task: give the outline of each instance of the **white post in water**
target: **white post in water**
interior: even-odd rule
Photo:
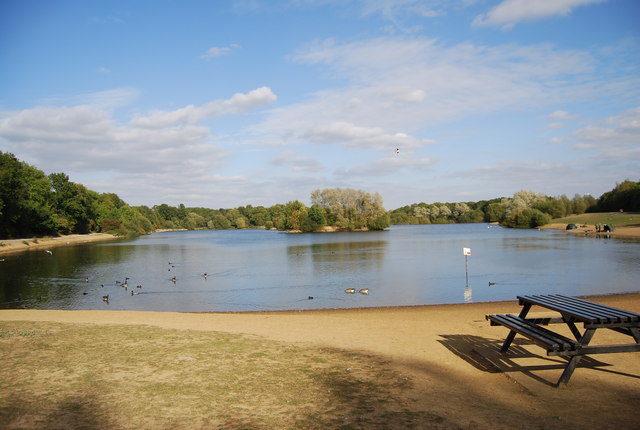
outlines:
[[[466,288],[469,288],[469,284],[468,267],[468,256],[471,255],[471,251],[470,248],[463,248],[463,253],[465,257],[466,277]]]

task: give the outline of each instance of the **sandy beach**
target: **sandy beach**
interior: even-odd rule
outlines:
[[[603,354],[583,360],[568,385],[557,388],[553,386],[562,372],[564,360],[546,356],[544,350],[517,336],[512,352],[505,356],[499,353],[499,347],[508,331],[502,327],[493,327],[484,319],[487,313],[519,313],[519,307],[515,299],[505,302],[370,309],[305,311],[301,312],[201,313],[94,311],[0,310],[0,321],[40,321],[98,325],[106,328],[111,325],[141,325],[190,331],[237,333],[294,344],[371,354],[384,360],[395,370],[409,376],[413,382],[411,401],[414,407],[435,412],[446,419],[446,425],[425,428],[470,428],[474,429],[505,428],[580,428],[629,429],[637,427],[637,409],[640,405],[640,362],[638,353]],[[640,313],[640,293],[589,298],[594,301]],[[627,343],[629,338],[614,332],[601,330],[597,332],[591,344],[612,343]]]
[[[540,227],[542,229],[547,229],[562,230],[572,234],[577,234],[591,236],[605,236],[629,239],[640,239],[640,226],[617,226],[613,232],[597,232],[595,226],[591,225],[579,225],[576,229],[566,230],[566,224],[548,224]]]
[[[27,252],[31,250],[46,250],[61,246],[67,246],[97,242],[108,241],[117,239],[118,237],[114,235],[105,233],[92,233],[90,234],[84,234],[68,235],[56,237],[30,238],[20,239],[6,239],[0,240],[0,255],[21,252]]]

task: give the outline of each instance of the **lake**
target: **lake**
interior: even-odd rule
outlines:
[[[609,294],[640,291],[640,241],[578,236],[559,231],[509,229],[487,224],[452,224],[446,225],[394,226],[387,231],[319,234],[292,234],[263,230],[186,231],[157,233],[132,240],[54,248],[52,254],[36,251],[4,256],[0,266],[0,308],[149,310],[185,312],[295,310],[419,305],[510,300],[521,294],[558,293],[569,295]],[[469,248],[472,255],[464,256],[462,248]],[[345,293],[348,288],[356,289],[354,293]],[[368,288],[367,295],[358,292]],[[101,300],[108,294],[109,302]]]

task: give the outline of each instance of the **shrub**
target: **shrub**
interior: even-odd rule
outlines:
[[[534,228],[549,223],[551,218],[548,214],[544,213],[537,209],[527,208],[514,213],[505,220],[504,225],[508,227],[517,228]]]

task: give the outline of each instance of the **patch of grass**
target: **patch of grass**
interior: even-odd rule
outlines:
[[[0,362],[4,363],[0,383],[0,421],[10,428],[218,428],[241,429],[301,428],[310,429],[339,428],[422,428],[425,424],[440,425],[443,419],[418,410],[411,396],[413,383],[379,357],[347,351],[304,347],[247,336],[210,332],[170,330],[141,326],[106,326],[33,322],[0,322]]]
[[[640,213],[622,212],[624,213],[616,212],[609,212],[607,213],[588,213],[560,218],[552,220],[551,223],[567,223],[565,224],[573,223],[577,225],[584,225],[607,224],[618,226],[640,226]]]
[[[22,329],[17,328],[7,329],[0,328],[0,338],[6,338],[18,336],[25,337],[32,337],[36,336],[45,335],[48,333],[46,330]]]

